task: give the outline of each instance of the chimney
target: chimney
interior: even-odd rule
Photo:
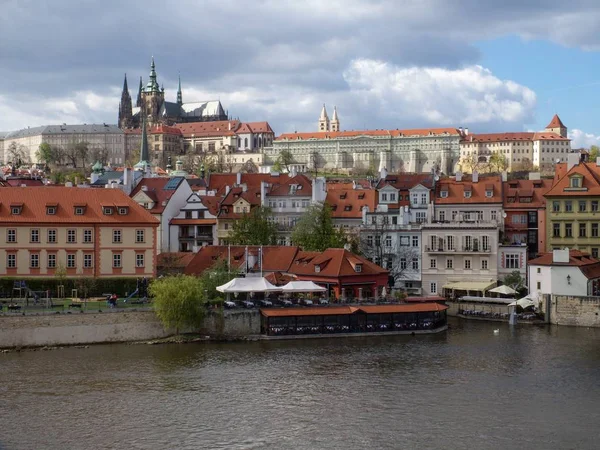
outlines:
[[[580,160],[580,155],[577,153],[569,153],[567,156],[567,170],[569,170],[573,167],[579,164]]]
[[[292,178],[296,176],[297,175],[296,171],[296,167],[294,166],[292,166],[290,173],[290,175]]]
[[[230,121],[228,127],[229,131],[231,131],[231,123]]]
[[[553,263],[568,263],[569,261],[569,251],[568,247],[563,249],[554,249],[553,252]]]
[[[380,170],[380,179],[385,179],[387,176],[387,169],[385,167]]]
[[[464,135],[467,136],[469,135],[469,129],[470,128],[466,127],[464,129]]]
[[[459,135],[464,136],[462,127],[460,127],[458,128],[459,134]]]
[[[225,195],[227,196],[229,194],[230,190],[230,186],[227,185],[225,188]]]
[[[502,182],[507,182],[507,171],[505,170],[501,172],[501,176]]]
[[[597,157],[596,160],[596,165],[599,166],[600,166],[600,157]]]
[[[260,196],[261,194],[261,205],[264,206],[267,204],[266,194],[267,190],[267,184],[265,181],[261,181]]]
[[[462,180],[462,173],[461,171],[457,171],[455,175],[455,179],[457,182],[461,182]]]
[[[238,186],[241,185],[241,178],[242,176],[241,172],[238,172],[236,175],[236,183]]]
[[[472,176],[472,181],[473,183],[477,183],[478,181],[478,173],[477,171],[473,171]]]
[[[92,184],[94,184],[99,178],[100,174],[93,171],[90,176],[91,185]]]

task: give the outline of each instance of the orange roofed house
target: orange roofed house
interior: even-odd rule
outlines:
[[[58,267],[64,267],[68,277],[155,277],[155,262],[158,221],[120,190],[67,187],[26,187],[20,188],[4,189],[0,201],[0,276],[17,277],[53,277]]]

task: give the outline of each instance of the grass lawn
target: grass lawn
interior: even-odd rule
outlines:
[[[16,300],[12,303],[22,306],[20,310],[7,311],[7,305],[12,302],[8,300],[1,302],[5,303],[1,311],[5,313],[40,312],[44,312],[53,311],[57,312],[64,311],[96,311],[101,310],[103,311],[115,309],[110,307],[105,299],[94,298],[84,302],[77,300],[72,302],[71,299],[52,299],[53,304],[52,308],[47,308],[43,300],[36,305],[30,304],[23,309],[23,301]],[[134,297],[124,302],[125,298],[118,298],[116,309],[142,308],[147,308],[152,306],[150,302],[144,303],[134,303],[140,300]],[[69,307],[73,304],[82,306],[80,307]]]

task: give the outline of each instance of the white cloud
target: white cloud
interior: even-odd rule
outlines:
[[[593,145],[600,146],[600,136],[589,133],[585,133],[584,131],[578,129],[574,129],[568,132],[568,137],[572,140],[571,145],[572,148],[588,148]]]

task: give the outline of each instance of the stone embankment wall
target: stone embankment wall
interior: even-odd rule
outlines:
[[[7,314],[0,316],[0,348],[30,347],[137,341],[164,338],[174,334],[172,330],[165,330],[153,311],[120,311],[96,313],[89,313],[22,315]],[[199,332],[212,337],[245,337],[260,334],[260,315],[258,311],[225,311],[223,315],[212,313],[208,315],[202,328]]]
[[[552,295],[548,309],[546,305],[542,305],[542,311],[549,311],[549,322],[553,324],[560,325],[592,327],[600,327],[600,297],[576,296],[570,296]]]

